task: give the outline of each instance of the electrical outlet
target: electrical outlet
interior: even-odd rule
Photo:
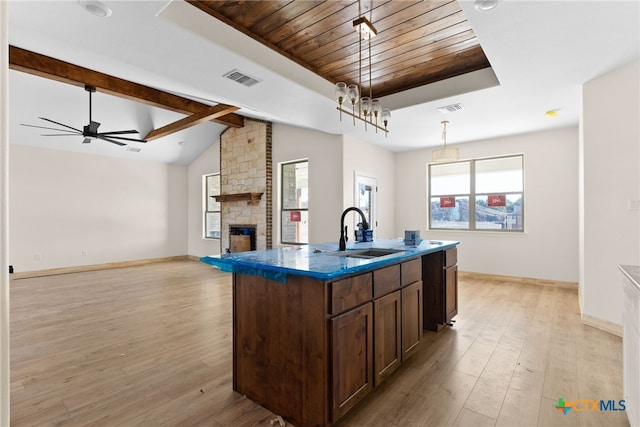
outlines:
[[[82,256],[84,257],[88,256],[88,251],[87,249],[83,249],[81,252]]]
[[[39,253],[34,253],[34,261],[41,261],[42,257],[43,256]]]
[[[629,199],[628,202],[628,210],[633,211],[635,211],[640,210],[640,200],[634,199]]]

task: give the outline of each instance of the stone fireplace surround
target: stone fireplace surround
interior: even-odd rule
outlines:
[[[226,252],[229,247],[230,237],[230,226],[240,224],[251,224],[256,226],[255,239],[255,250],[272,248],[272,217],[268,213],[272,212],[272,123],[245,118],[244,127],[240,128],[229,128],[220,135],[220,159],[221,195],[226,197],[221,200],[221,253]]]

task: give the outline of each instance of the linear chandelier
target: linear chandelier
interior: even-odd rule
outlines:
[[[384,132],[386,138],[388,131],[388,124],[390,119],[391,113],[389,109],[383,108],[379,99],[373,97],[371,83],[372,68],[371,63],[371,39],[377,35],[377,31],[371,22],[365,17],[361,16],[360,3],[359,1],[359,18],[353,21],[353,26],[355,30],[359,35],[359,79],[358,84],[348,84],[344,82],[338,82],[335,86],[335,94],[338,105],[337,110],[340,110],[340,121],[342,121],[342,113],[352,116],[354,127],[357,119],[364,122],[365,130],[367,130],[367,125],[374,127],[376,131],[381,130]],[[362,87],[362,40],[368,41],[368,63],[369,81],[368,96],[360,96],[363,92]],[[343,104],[350,104],[352,108],[351,112],[343,108]],[[379,119],[381,124],[377,123]],[[356,105],[358,108],[356,112]]]
[[[459,153],[458,148],[453,148],[447,147],[446,137],[448,121],[445,120],[440,123],[443,125],[442,139],[444,144],[443,148],[437,149],[432,150],[432,161],[436,163],[442,163],[453,162],[457,161],[459,157]]]

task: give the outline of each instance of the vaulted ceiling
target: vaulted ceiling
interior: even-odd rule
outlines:
[[[81,1],[10,1],[9,40],[16,47],[192,101],[202,115],[215,112],[212,107],[219,104],[240,108],[232,114],[353,137],[395,152],[440,145],[441,120],[450,120],[447,137],[450,144],[576,125],[580,117],[582,84],[640,57],[640,3],[636,1],[502,1],[491,11],[476,11],[473,0],[361,1],[361,10],[379,32],[372,42],[373,91],[392,112],[389,135],[385,137],[338,118],[333,86],[337,79],[355,83],[359,39],[351,22],[359,15],[357,1],[214,1],[188,2],[181,0],[116,1],[102,0],[114,13],[104,19],[89,14]],[[10,135],[12,143],[136,159],[188,164],[216,141],[226,126],[208,121],[139,146],[141,152],[131,153],[111,144],[82,144],[82,138],[44,138],[35,129],[19,126],[43,117],[81,127],[86,121],[86,92],[78,87],[16,71],[10,71]],[[196,114],[196,110],[180,112],[112,96],[108,90],[99,90],[94,99],[96,119],[112,129],[138,129],[143,136]],[[235,69],[261,81],[248,88],[224,77]],[[465,108],[454,113],[442,113],[439,108],[457,102]],[[543,115],[548,109],[556,109],[559,115],[551,120]]]

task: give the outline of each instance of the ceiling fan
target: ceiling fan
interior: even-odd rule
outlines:
[[[128,145],[124,141],[129,141],[146,143],[147,141],[143,139],[138,139],[119,136],[117,135],[136,134],[140,133],[136,130],[126,130],[107,132],[98,132],[100,123],[92,120],[92,107],[91,96],[96,90],[95,86],[85,85],[85,89],[89,94],[89,124],[84,126],[82,130],[42,117],[38,118],[55,124],[66,129],[61,129],[25,124],[21,124],[24,126],[57,131],[66,133],[54,134],[42,134],[42,136],[58,136],[81,135],[84,137],[83,143],[89,143],[95,139],[100,139],[121,146]]]

